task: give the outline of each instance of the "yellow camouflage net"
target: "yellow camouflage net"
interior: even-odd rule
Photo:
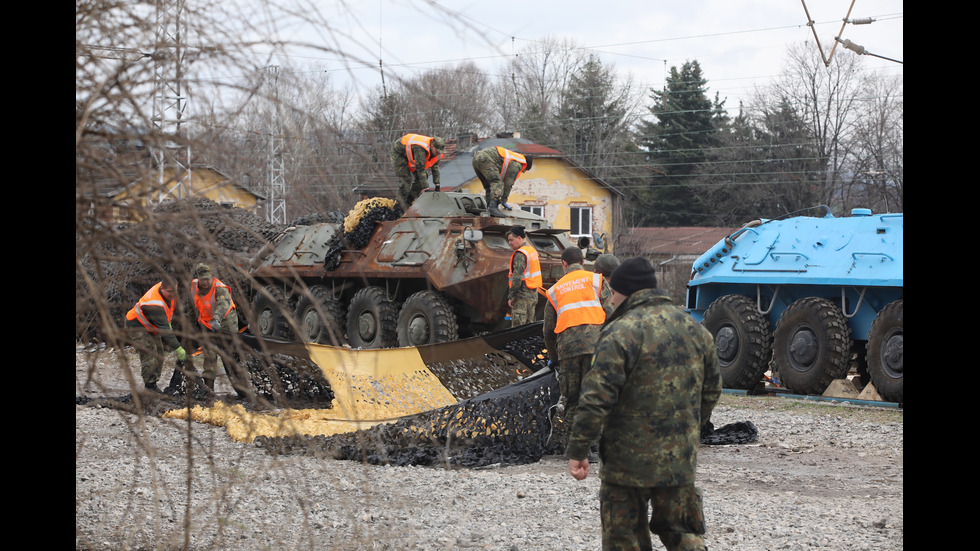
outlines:
[[[333,435],[369,428],[377,424],[456,403],[456,399],[426,366],[416,348],[358,350],[308,343],[307,348],[311,358],[322,370],[335,396],[330,409],[285,409],[271,413],[247,411],[242,405],[231,406],[219,401],[211,407],[194,406],[190,412],[192,420],[226,427],[230,436],[237,441],[250,443],[258,436]],[[167,412],[164,417],[185,419],[188,412],[185,408]]]
[[[350,233],[355,229],[363,217],[373,209],[381,207],[390,209],[394,209],[397,204],[395,200],[378,197],[360,200],[344,219],[344,233]]]

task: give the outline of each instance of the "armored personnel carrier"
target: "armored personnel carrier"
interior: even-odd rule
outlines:
[[[849,217],[833,217],[825,206],[823,217],[802,216],[753,222],[726,237],[694,262],[687,295],[687,310],[713,333],[726,388],[753,389],[769,366],[770,358],[783,386],[802,394],[822,394],[834,379],[845,378],[855,357],[862,380],[869,378],[882,399],[903,402],[903,213],[873,214],[869,209],[854,209]]]
[[[525,227],[528,238],[539,253],[545,289],[562,277],[561,251],[572,245],[565,230],[552,228],[545,218],[520,210],[504,211],[506,217],[489,217],[483,194],[429,191],[422,194],[402,215],[393,201],[377,198],[360,202],[342,223],[321,223],[288,228],[275,242],[273,252],[253,260],[254,295],[251,330],[259,336],[339,345],[348,343],[353,348],[378,348],[427,345],[508,328],[506,296],[511,249],[505,237],[506,230],[518,225]]]

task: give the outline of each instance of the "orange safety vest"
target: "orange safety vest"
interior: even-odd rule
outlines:
[[[518,179],[525,170],[527,165],[527,161],[525,156],[502,147],[497,146],[496,149],[503,161],[500,173],[502,179],[506,173],[511,161],[515,161],[521,164],[520,170],[514,179]]]
[[[548,299],[558,315],[554,332],[559,333],[570,327],[588,324],[601,325],[605,320],[605,313],[600,300],[600,296],[603,280],[601,274],[582,270],[575,270],[562,277],[547,293]]]
[[[194,279],[191,284],[191,288],[192,294],[196,308],[199,313],[198,321],[209,329],[211,329],[211,321],[214,316],[214,309],[216,298],[216,289],[219,287],[228,289],[230,294],[230,288],[215,277],[213,283],[209,292],[203,296],[198,295],[198,279]],[[222,320],[231,310],[235,309],[235,304],[232,298],[230,306],[221,316]]]
[[[543,285],[543,280],[539,260],[538,252],[531,245],[523,245],[512,254],[510,261],[510,267],[508,275],[508,286],[511,287],[511,282],[510,277],[513,273],[513,265],[514,255],[520,252],[526,255],[527,259],[525,270],[523,274],[523,280],[525,285],[530,289],[537,289]]]
[[[156,334],[161,330],[150,322],[143,312],[143,308],[147,306],[158,306],[164,308],[169,323],[172,319],[174,308],[175,300],[166,301],[160,292],[161,282],[151,287],[139,300],[133,308],[126,314],[126,319],[130,321],[137,320],[152,334]]]
[[[401,144],[406,147],[406,155],[408,162],[409,170],[415,173],[416,167],[412,147],[414,145],[422,146],[426,151],[427,156],[424,167],[426,170],[430,168],[438,162],[442,158],[442,154],[434,155],[431,154],[431,147],[432,137],[416,134],[406,134],[401,139]]]

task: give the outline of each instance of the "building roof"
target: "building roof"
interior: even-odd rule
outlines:
[[[485,139],[477,142],[474,146],[464,149],[457,149],[455,153],[451,158],[447,155],[440,164],[440,183],[442,191],[450,191],[476,178],[472,164],[473,156],[477,151],[492,147],[501,147],[537,158],[555,158],[562,159],[585,173],[596,182],[618,194],[623,195],[619,191],[594,175],[588,170],[580,166],[566,157],[562,152],[520,137],[508,136]]]
[[[715,244],[739,228],[699,227],[640,227],[631,229],[628,239],[636,243],[643,255],[657,254],[670,255],[687,255],[700,256]]]

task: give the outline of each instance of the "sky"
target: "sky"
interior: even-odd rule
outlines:
[[[269,63],[327,72],[336,83],[353,82],[362,92],[381,85],[380,65],[387,77],[409,77],[421,71],[470,60],[489,73],[497,73],[511,57],[549,37],[572,41],[611,65],[623,80],[626,76],[643,89],[661,89],[669,69],[692,59],[699,61],[711,95],[717,92],[731,107],[750,94],[754,87],[764,85],[782,73],[788,46],[805,43],[816,50],[815,28],[824,59],[845,51],[833,38],[838,35],[864,47],[869,54],[862,56],[862,66],[890,75],[903,76],[903,0],[697,0],[675,1],[625,0],[483,0],[282,0],[287,4],[318,12],[319,24],[296,23],[287,17],[273,17],[278,30],[266,38],[305,43],[344,51],[347,59],[319,50],[290,47],[287,55],[275,53]],[[873,18],[873,24],[843,24],[850,11],[849,19]]]

